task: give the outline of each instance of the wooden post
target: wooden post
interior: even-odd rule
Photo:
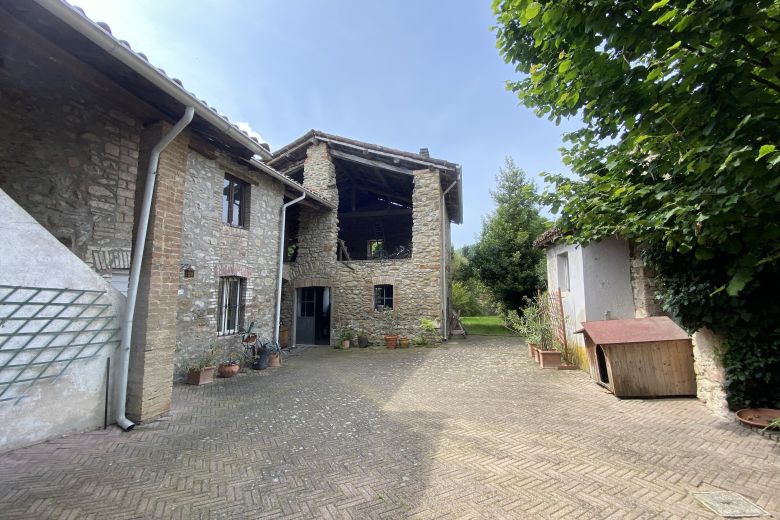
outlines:
[[[557,295],[558,310],[559,312],[560,320],[561,340],[563,344],[564,350],[564,358],[567,363],[571,363],[572,361],[570,358],[568,350],[568,344],[566,332],[565,319],[564,311],[562,303],[562,296],[561,291],[559,286],[556,291]]]

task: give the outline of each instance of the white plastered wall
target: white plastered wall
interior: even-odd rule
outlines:
[[[59,378],[37,382],[24,391],[25,398],[20,401],[0,401],[0,452],[24,446],[73,432],[93,430],[103,426],[105,405],[106,358],[111,356],[111,382],[115,379],[115,345],[102,349],[97,355],[89,359],[75,361]],[[121,316],[125,298],[39,224],[4,192],[0,189],[0,285],[78,289],[107,291],[104,301],[112,306],[112,315]],[[113,388],[109,388],[109,423],[113,415]]]
[[[634,306],[630,275],[630,258],[628,241],[612,237],[601,241],[590,244],[582,249],[582,255],[584,278],[585,318],[589,321],[597,321],[609,319],[629,319],[634,317]]]
[[[546,248],[548,290],[552,295],[560,288],[558,268],[559,255],[568,254],[569,278],[569,291],[562,289],[561,293],[566,325],[568,341],[572,344],[584,348],[584,340],[581,334],[574,334],[574,330],[579,329],[582,321],[586,320],[586,309],[585,288],[583,266],[583,248],[577,245],[556,244]]]

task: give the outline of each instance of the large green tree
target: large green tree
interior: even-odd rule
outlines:
[[[540,216],[534,184],[526,178],[524,173],[510,157],[497,176],[497,187],[491,194],[496,204],[496,212],[484,221],[479,242],[469,250],[469,266],[491,293],[495,300],[510,309],[519,309],[523,304],[525,298],[531,296],[544,285],[539,266],[543,261],[543,252],[533,247],[533,240],[546,229],[546,220]]]
[[[587,243],[616,233],[649,245],[647,260],[660,271],[667,309],[680,317],[689,330],[708,325],[728,340],[724,351],[732,406],[780,403],[780,305],[776,302],[780,279],[780,4],[777,0],[673,0],[618,2],[611,0],[495,0],[498,46],[505,59],[526,75],[509,85],[525,105],[552,119],[580,117],[583,128],[568,135],[563,159],[579,177],[549,176],[556,189],[545,200],[561,211],[560,224],[573,240]]]

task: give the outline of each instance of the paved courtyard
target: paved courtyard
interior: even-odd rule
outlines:
[[[711,415],[693,399],[618,400],[591,382],[583,372],[537,369],[516,339],[471,338],[438,348],[349,350],[311,349],[290,358],[282,369],[245,374],[204,387],[176,386],[172,414],[124,434],[114,428],[55,440],[0,456],[0,518],[10,518],[566,518],[716,518],[691,497],[693,491],[736,490],[775,515],[780,511],[780,444]]]

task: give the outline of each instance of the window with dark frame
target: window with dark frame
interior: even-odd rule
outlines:
[[[245,206],[245,202],[249,187],[247,183],[228,174],[225,174],[223,185],[223,196],[222,194],[223,206],[222,219],[224,223],[234,227],[245,227],[245,214],[246,210]]]
[[[235,334],[242,330],[244,323],[246,279],[238,277],[220,277],[219,295],[218,332],[221,335],[226,335]]]
[[[301,288],[301,296],[299,317],[314,317],[315,313],[316,296],[314,287]]]
[[[393,285],[386,284],[374,285],[374,309],[381,311],[387,309],[393,309]]]

